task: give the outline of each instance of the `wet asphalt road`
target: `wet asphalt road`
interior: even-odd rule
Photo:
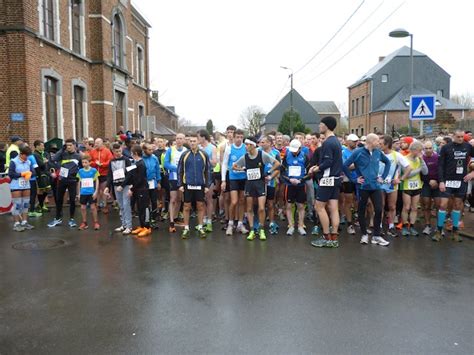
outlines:
[[[202,241],[195,235],[187,242],[160,230],[150,239],[138,240],[117,235],[110,236],[108,228],[116,227],[117,217],[102,217],[102,231],[73,231],[64,226],[51,229],[45,228],[46,216],[35,221],[36,230],[20,233],[11,232],[10,217],[0,216],[0,354],[31,353],[37,354],[184,353],[243,353],[288,354],[292,353],[369,354],[474,354],[474,242],[467,240],[458,245],[446,240],[436,245],[425,238],[396,240],[390,247],[361,246],[355,237],[341,236],[341,248],[320,250],[309,246],[310,237],[286,237],[283,233],[264,242],[248,242],[241,236],[227,237],[220,230]],[[14,250],[11,245],[17,241],[48,237],[62,238],[71,244],[67,247],[43,251]]]

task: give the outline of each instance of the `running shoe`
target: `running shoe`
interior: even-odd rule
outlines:
[[[298,233],[302,236],[306,236],[306,234],[307,234],[305,229],[303,228],[305,227],[298,227]]]
[[[54,220],[47,224],[47,226],[51,228],[57,226],[61,225],[62,223],[62,219],[57,219],[55,218]]]
[[[198,228],[198,232],[201,238],[206,238],[207,236],[206,231],[203,226],[201,226]]]
[[[86,222],[82,222],[79,227],[79,228],[77,229],[82,230],[88,229],[88,224]]]
[[[212,223],[208,222],[205,227],[205,232],[209,233],[213,232],[213,227]]]
[[[173,225],[172,227],[170,224],[169,229],[169,233],[175,233],[176,231],[176,227]]]
[[[37,217],[41,217],[42,215],[42,213],[35,211],[31,212],[29,212],[28,215],[28,217],[34,218]]]
[[[371,243],[374,244],[382,246],[388,246],[390,243],[382,237],[380,236],[375,236],[371,238]]]
[[[405,225],[402,229],[402,236],[404,236],[408,237],[410,235],[410,231]]]
[[[249,229],[248,231],[245,226],[242,224],[239,226],[237,226],[237,231],[243,234],[245,234],[249,233]]]
[[[430,235],[432,233],[431,228],[431,227],[432,226],[426,225],[422,232],[425,235]]]
[[[411,236],[415,236],[415,237],[419,236],[419,232],[413,227],[411,227],[410,230],[410,234]]]
[[[94,225],[94,230],[99,230],[100,228],[100,224],[97,222],[95,222]]]
[[[133,235],[137,235],[142,232],[144,228],[140,227],[136,227],[138,228],[135,228],[132,232]]]
[[[403,227],[403,221],[402,221],[397,224],[396,225],[396,229],[401,230]]]
[[[453,231],[451,238],[452,241],[458,242],[462,242],[462,238],[459,233],[459,231]]]
[[[190,234],[190,230],[188,229],[184,229],[181,236],[181,239],[188,239]]]
[[[121,227],[117,227],[116,229],[113,230],[116,232],[123,232],[126,228],[123,226],[119,226]]]
[[[265,241],[266,239],[266,235],[264,229],[261,229],[259,233],[259,238],[261,241]]]
[[[230,225],[230,223],[227,227],[226,231],[226,235],[228,236],[232,236],[233,234],[233,225]]]
[[[354,226],[352,224],[348,226],[347,229],[347,233],[350,235],[355,235],[356,233]]]
[[[77,224],[73,218],[71,218],[68,223],[68,224],[70,228],[74,228],[77,227]]]
[[[433,236],[432,235],[432,239],[431,237],[432,241],[438,242],[442,240],[442,234],[438,229]]]
[[[247,238],[248,241],[250,241],[254,240],[256,236],[255,235],[255,231],[253,230],[251,230],[248,235]]]
[[[365,244],[366,246],[369,242],[369,237],[366,233],[366,235],[364,235],[361,237],[360,244]]]
[[[316,225],[312,228],[311,233],[313,235],[318,235],[319,233],[319,226]]]
[[[124,235],[128,235],[132,233],[132,229],[130,228],[125,228],[122,233]]]
[[[292,226],[290,227],[289,227],[286,234],[289,236],[292,236],[294,234],[294,230],[295,230],[293,226]]]
[[[323,237],[319,237],[321,238],[316,239],[312,241],[311,240],[311,245],[315,247],[319,247],[320,248],[325,247],[329,247],[328,243],[329,241]]]
[[[13,230],[18,232],[22,232],[26,229],[19,223],[15,223],[13,227]]]
[[[136,236],[140,238],[142,237],[145,237],[151,235],[151,228],[143,228],[141,232]]]
[[[337,240],[327,240],[326,247],[334,248],[338,248],[339,246],[339,241]]]
[[[35,227],[27,222],[25,222],[21,224],[23,228],[25,228],[27,230],[31,230],[35,228]]]
[[[395,228],[389,228],[387,231],[387,235],[390,237],[394,237],[392,238],[398,237],[398,234]]]

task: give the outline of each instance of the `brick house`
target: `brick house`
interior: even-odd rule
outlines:
[[[373,132],[391,133],[392,127],[396,129],[408,126],[410,87],[410,48],[405,46],[385,57],[380,57],[379,62],[357,81],[349,87],[349,131],[361,136]],[[418,95],[433,94],[437,96],[436,103],[437,110],[446,110],[458,120],[464,118],[468,109],[450,100],[450,75],[426,55],[414,50],[413,54],[414,62],[414,85],[412,95]],[[413,122],[413,127],[419,127],[418,122]]]
[[[48,140],[54,137],[80,139],[86,136],[112,137],[121,125],[132,131],[140,130],[140,117],[147,115],[149,111],[149,89],[148,32],[150,25],[128,0],[19,0],[15,1],[3,1],[0,10],[0,128],[0,141],[4,141],[13,134],[20,134],[29,142],[38,139]]]

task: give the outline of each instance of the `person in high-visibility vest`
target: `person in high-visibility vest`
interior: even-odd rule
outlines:
[[[6,167],[5,172],[8,172],[10,161],[15,158],[19,155],[20,151],[19,146],[23,143],[23,139],[21,137],[17,136],[12,136],[11,139],[11,143],[7,150],[6,154],[6,158],[5,167]]]

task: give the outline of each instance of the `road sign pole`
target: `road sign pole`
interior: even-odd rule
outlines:
[[[424,121],[422,119],[420,122],[420,136],[424,135],[423,134],[424,125]]]

